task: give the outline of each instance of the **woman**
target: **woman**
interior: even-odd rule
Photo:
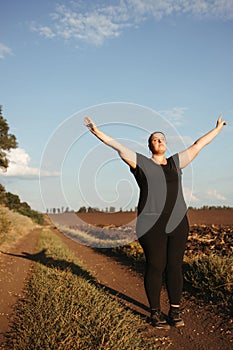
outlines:
[[[180,302],[183,285],[182,265],[184,252],[189,230],[189,226],[186,214],[187,209],[183,197],[181,183],[181,169],[187,166],[198,154],[202,148],[208,144],[219,134],[226,122],[222,120],[222,116],[220,116],[217,121],[216,127],[201,137],[188,148],[183,151],[168,158],[165,157],[166,147],[166,140],[165,135],[161,132],[157,131],[151,134],[148,140],[148,147],[152,153],[152,157],[148,158],[141,154],[136,153],[101,131],[98,128],[90,118],[85,117],[85,124],[92,133],[103,142],[118,152],[121,159],[127,163],[137,182],[140,189],[136,230],[139,242],[143,249],[146,261],[146,267],[144,281],[145,289],[150,307],[151,314],[150,321],[153,326],[160,329],[169,329],[171,324],[176,327],[184,326],[184,322],[180,314]],[[163,314],[160,309],[160,296],[162,284],[162,279],[164,271],[170,306],[168,317]]]

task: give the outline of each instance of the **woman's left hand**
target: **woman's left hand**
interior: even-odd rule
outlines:
[[[227,121],[222,121],[222,115],[220,115],[217,121],[216,128],[221,128],[228,123],[225,122]]]

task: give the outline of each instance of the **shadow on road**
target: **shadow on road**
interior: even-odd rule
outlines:
[[[90,283],[99,289],[101,289],[113,296],[119,298],[122,302],[126,302],[136,306],[149,313],[149,308],[145,305],[138,301],[121,292],[117,291],[117,290],[96,281],[96,279],[87,271],[78,265],[72,262],[67,261],[63,259],[55,259],[47,255],[47,249],[42,249],[40,252],[33,254],[27,252],[23,252],[20,254],[14,254],[1,251],[2,254],[19,258],[30,260],[34,262],[39,263],[49,268],[54,268],[59,269],[62,271],[69,270],[75,275],[79,276],[86,279]],[[130,309],[133,313],[138,315],[143,318],[146,318],[145,314],[137,311],[132,307],[130,307],[124,303],[126,309]]]

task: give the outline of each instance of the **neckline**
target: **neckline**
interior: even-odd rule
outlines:
[[[161,163],[161,164],[156,162],[153,158],[150,158],[150,159],[154,164],[162,166],[166,166],[168,163],[167,158],[165,158],[166,160],[166,164]]]

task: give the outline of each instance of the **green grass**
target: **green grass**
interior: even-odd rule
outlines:
[[[140,349],[163,349],[168,348],[170,341],[166,338],[146,338],[142,331],[145,321],[110,296],[105,289],[99,287],[90,274],[86,271],[68,248],[62,244],[59,238],[50,231],[44,228],[38,246],[38,253],[34,255],[35,264],[33,272],[27,286],[27,292],[25,298],[18,303],[15,317],[9,334],[8,347],[17,350],[32,350],[41,349],[45,350],[86,349],[94,350],[99,349],[123,350]]]

